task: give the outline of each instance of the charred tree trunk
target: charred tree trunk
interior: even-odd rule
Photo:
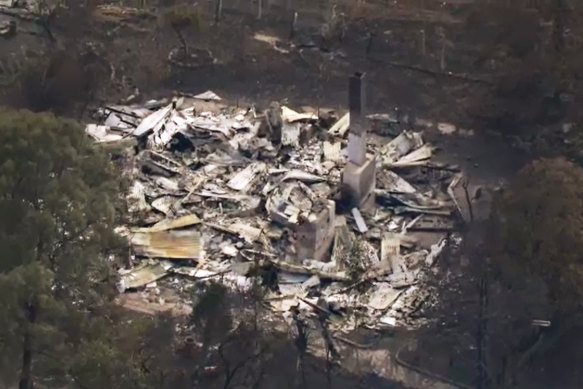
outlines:
[[[486,344],[487,334],[488,286],[486,277],[484,275],[479,282],[479,301],[478,322],[478,326],[476,339],[477,355],[477,376],[476,389],[488,389],[489,385],[488,374],[488,370],[486,357],[487,343]]]
[[[183,55],[185,60],[187,59],[188,55],[188,48],[187,43],[184,37],[180,28],[176,27],[174,27],[174,30],[178,38],[181,43],[183,50]]]
[[[555,0],[555,13],[553,23],[553,34],[554,48],[559,56],[563,53],[565,46],[565,36],[564,38],[566,20],[565,22],[566,10],[565,0]]]
[[[367,56],[371,53],[373,44],[374,36],[375,38],[375,33],[373,32],[369,32],[368,35],[368,37],[366,49],[366,54]]]
[[[469,216],[470,216],[470,220],[473,224],[474,220],[474,217],[472,200],[471,200],[468,189],[468,182],[464,181],[462,185],[464,191],[466,202],[468,206]]]
[[[292,40],[295,38],[296,32],[297,21],[298,17],[298,13],[295,11],[293,11],[290,25],[290,30],[289,39]]]
[[[307,388],[307,382],[305,374],[305,366],[304,362],[307,349],[308,340],[307,333],[307,326],[305,322],[299,315],[299,311],[296,309],[293,313],[294,323],[295,321],[297,332],[297,336],[295,340],[295,343],[298,353],[296,368],[298,375],[301,380],[301,388]]]
[[[26,309],[27,313],[28,325],[25,331],[23,342],[23,347],[22,364],[19,385],[19,389],[34,389],[33,382],[32,367],[33,355],[31,333],[31,326],[36,322],[36,308],[34,304],[29,304]]]
[[[445,63],[445,59],[446,45],[445,36],[442,41],[442,45],[440,59],[440,69],[442,73],[443,71],[444,73],[446,64]]]
[[[566,0],[555,0],[555,8],[553,18],[553,48],[556,62],[557,72],[560,82],[559,90],[554,94],[558,97],[567,87],[569,75],[567,71],[566,44],[565,33],[568,27],[568,13]]]
[[[52,32],[51,25],[49,19],[49,17],[44,17],[39,20],[40,27],[41,26],[45,32],[51,43],[55,43],[57,41],[56,40]]]
[[[221,0],[216,0],[215,19],[215,23],[218,24],[220,23],[222,13],[223,1]]]

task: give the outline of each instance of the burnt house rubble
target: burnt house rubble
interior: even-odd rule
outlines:
[[[234,291],[250,290],[257,282],[270,286],[264,300],[274,312],[288,318],[298,310],[310,315],[322,309],[332,315],[331,329],[352,330],[357,324],[372,328],[415,326],[423,321],[423,307],[432,302],[432,292],[426,280],[436,275],[432,269],[462,218],[454,190],[461,177],[457,169],[433,161],[434,149],[411,126],[391,124],[390,135],[376,131],[383,114],[366,114],[366,74],[356,73],[349,78],[348,114],[300,112],[273,102],[266,111],[230,106],[212,91],[165,100],[152,100],[139,105],[107,105],[95,110],[93,123],[86,126],[86,133],[97,142],[111,146],[131,183],[127,194],[128,224],[117,229],[130,243],[132,267],[120,270],[119,293],[141,295],[144,302],[171,307],[179,304],[160,297],[161,289],[173,289],[185,301],[198,282],[219,281]]]

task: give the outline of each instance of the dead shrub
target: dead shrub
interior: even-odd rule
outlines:
[[[179,5],[171,8],[165,13],[165,20],[175,32],[182,47],[183,55],[185,59],[189,57],[189,48],[186,40],[184,34],[187,29],[191,29],[198,32],[202,30],[203,23],[201,14],[196,6],[186,5]]]
[[[13,84],[11,96],[13,100],[13,105],[23,107],[35,111],[52,111],[58,114],[73,116],[80,114],[93,95],[93,92],[100,76],[96,70],[94,62],[83,62],[88,59],[80,55],[72,56],[62,52],[51,55],[30,57],[26,59],[17,75],[17,81]]]
[[[337,9],[337,5],[335,3],[331,9],[328,17],[326,21],[321,25],[320,32],[321,36],[326,44],[331,44],[337,42],[342,42],[345,36],[347,27],[346,21],[346,17],[344,13]]]

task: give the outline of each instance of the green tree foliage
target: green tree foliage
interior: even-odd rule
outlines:
[[[106,69],[95,57],[91,51],[79,46],[73,51],[73,55],[60,51],[54,50],[50,53],[36,53],[32,56],[24,56],[21,60],[22,66],[12,76],[12,81],[6,90],[8,98],[4,99],[6,104],[12,107],[23,107],[37,112],[50,110],[59,115],[78,116],[82,113],[89,101],[94,97],[100,87],[100,81],[103,81]]]
[[[0,222],[0,307],[2,314],[0,320],[0,346],[4,371],[19,372],[19,377],[4,375],[8,380],[18,378],[21,389],[31,389],[34,380],[46,377],[66,376],[67,368],[63,363],[73,347],[79,344],[86,314],[96,307],[110,288],[102,282],[110,278],[110,257],[119,247],[119,241],[113,231],[116,220],[116,201],[118,197],[118,186],[108,157],[88,140],[79,125],[72,121],[59,119],[49,114],[35,114],[25,111],[8,111],[1,109],[0,114]]]
[[[233,323],[227,299],[228,297],[226,288],[222,284],[216,283],[212,283],[205,287],[193,306],[193,312],[191,318],[191,322],[203,345],[203,352],[205,355],[211,345],[221,342],[219,341],[231,330]]]
[[[267,373],[267,366],[272,360],[274,351],[287,345],[287,337],[277,336],[263,323],[264,311],[260,305],[263,294],[261,288],[257,285],[241,296],[231,296],[222,284],[212,282],[202,288],[194,298],[193,312],[190,321],[193,327],[193,336],[198,339],[202,346],[199,355],[197,376],[198,382],[206,387],[215,387],[214,385],[221,384],[223,388],[248,387],[260,387]],[[204,372],[215,362],[220,375],[218,380],[209,379]],[[275,378],[282,371],[278,370],[271,378]]]
[[[188,370],[176,355],[176,321],[170,316],[150,317],[135,317],[119,310],[109,309],[106,316],[93,316],[86,326],[81,343],[68,358],[69,374],[76,386],[83,389],[99,389],[103,388],[122,389],[164,389],[188,387],[189,377],[185,374]]]
[[[557,314],[561,316],[580,309],[583,292],[583,169],[564,159],[560,158],[534,161],[522,169],[516,178],[495,204],[489,237],[492,256],[499,268],[512,272],[517,276],[527,277],[529,274],[541,277],[548,287],[552,304]]]

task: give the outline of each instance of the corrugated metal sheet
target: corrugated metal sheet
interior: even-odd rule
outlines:
[[[243,223],[235,223],[228,225],[223,225],[210,223],[206,223],[206,225],[212,228],[232,234],[237,235],[248,242],[251,243],[259,239],[262,231],[261,229],[253,227],[247,224]]]
[[[379,186],[391,192],[408,193],[416,193],[417,191],[411,184],[399,176],[395,173],[387,169],[377,172],[377,182],[383,186]]]
[[[406,166],[409,164],[414,164],[417,162],[426,160],[432,157],[432,147],[428,144],[426,144],[406,155],[397,161],[393,163],[393,166]]]
[[[229,188],[239,191],[245,191],[249,190],[252,183],[260,172],[266,171],[266,165],[263,163],[253,163],[233,176],[228,183]]]
[[[309,183],[321,182],[327,180],[323,177],[322,177],[302,171],[302,170],[295,169],[288,172],[281,178],[281,182],[284,182],[288,180],[297,180]]]
[[[310,113],[300,113],[293,110],[285,106],[281,106],[281,116],[284,121],[291,123],[299,121],[314,121],[318,120],[318,116],[314,114]]]
[[[135,229],[135,233],[136,232],[150,233],[176,229],[186,227],[197,224],[201,223],[201,221],[196,214],[192,214],[172,219],[166,219],[159,222],[152,226],[153,227]]]
[[[350,117],[349,113],[346,113],[343,117],[338,120],[327,132],[333,135],[345,136],[344,135],[348,129],[350,124]]]
[[[172,110],[172,104],[167,105],[167,106],[152,113],[142,120],[140,124],[134,131],[132,135],[140,137],[148,133],[152,130],[155,132],[164,124],[165,120],[170,114]]]
[[[221,101],[222,99],[214,92],[210,90],[208,90],[204,92],[195,96],[194,97],[194,98],[203,100],[208,101]]]
[[[122,292],[128,289],[132,289],[142,287],[155,281],[165,276],[170,268],[172,268],[172,264],[167,261],[162,261],[154,264],[147,264],[134,268],[128,273],[121,275],[118,287],[121,293]]]
[[[175,259],[192,259],[196,260],[200,258],[201,246],[201,237],[198,231],[189,230],[165,231],[147,233],[139,232],[132,235],[131,242],[135,254],[139,256]]]
[[[165,299],[159,298],[154,301],[150,301],[146,295],[139,293],[128,293],[118,296],[117,300],[118,304],[126,309],[150,315],[157,315],[161,313],[168,313],[175,317],[188,316],[192,314],[192,304],[188,304],[180,301],[173,302],[165,301]]]

